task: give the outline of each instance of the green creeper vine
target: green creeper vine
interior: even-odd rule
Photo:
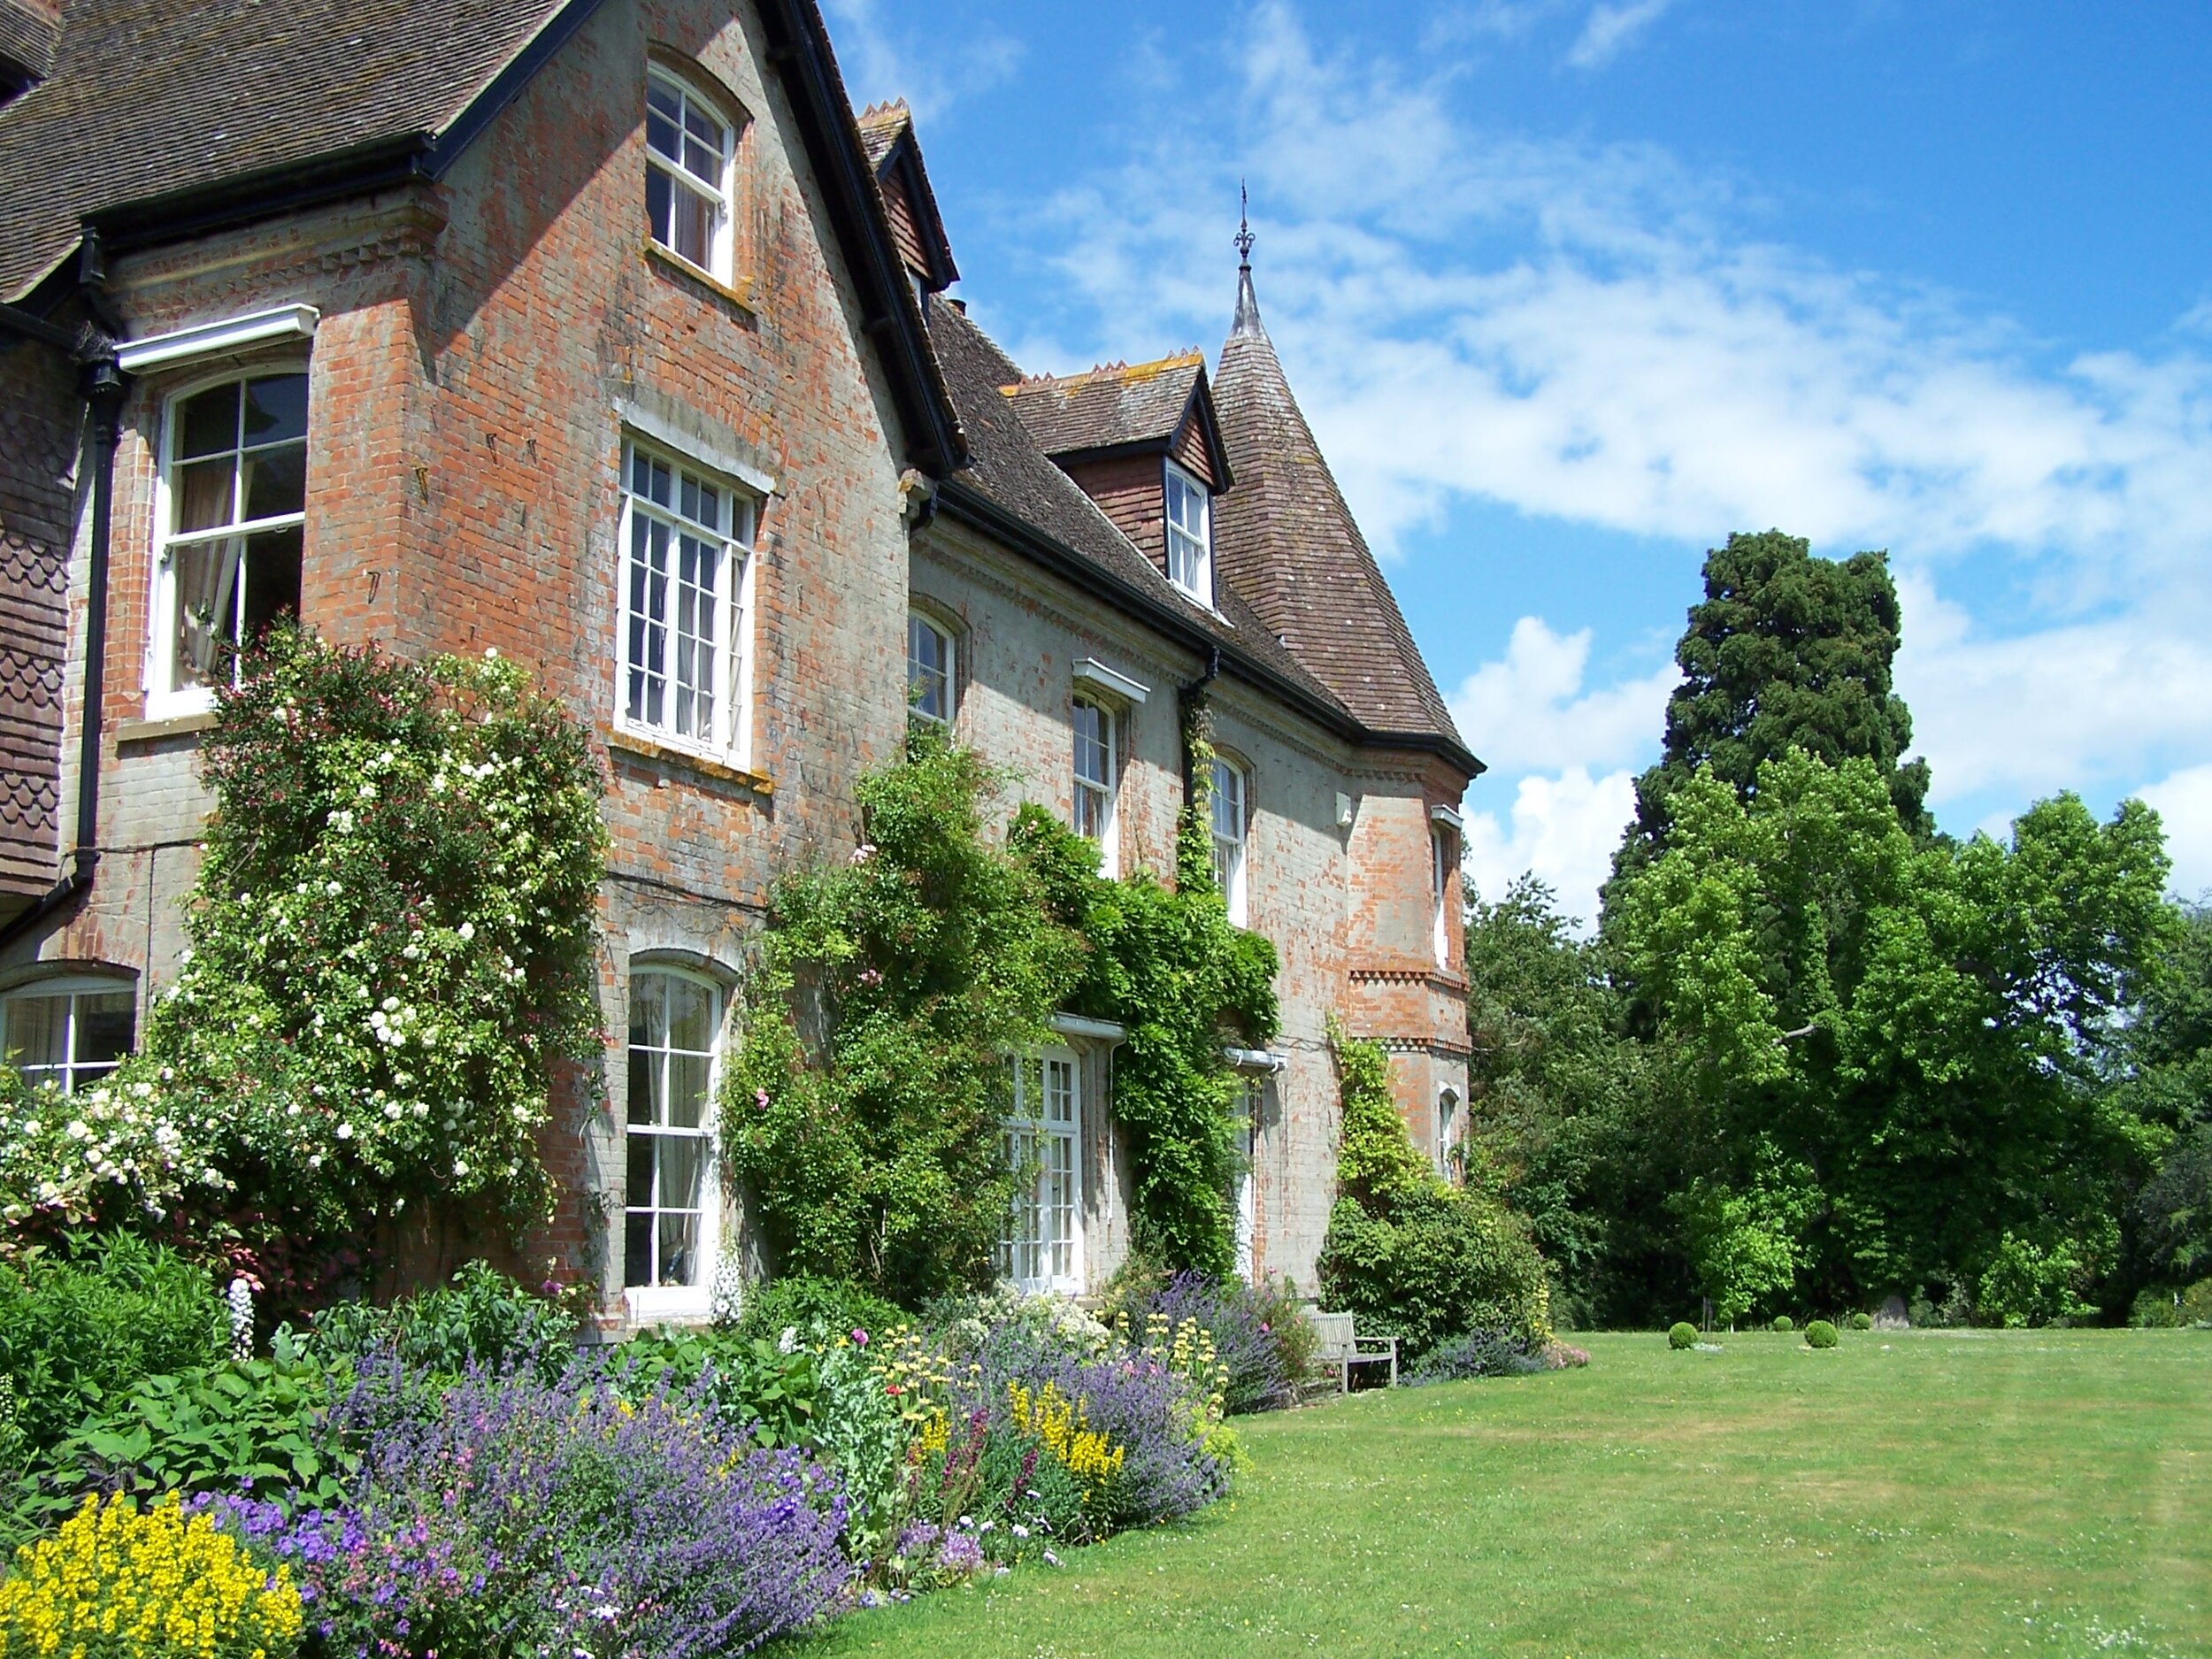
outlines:
[[[1033,804],[1018,810],[1002,846],[984,833],[987,803],[1003,780],[932,728],[917,725],[905,761],[867,780],[860,792],[863,844],[847,862],[801,872],[778,885],[759,962],[749,985],[736,1063],[728,1069],[722,1120],[732,1167],[782,1269],[856,1279],[906,1302],[984,1280],[1014,1181],[1001,1152],[1009,1054],[1050,1041],[1049,1017],[1064,1010],[1121,1023],[1128,1037],[1114,1056],[1113,1115],[1131,1141],[1136,1245],[1167,1263],[1225,1273],[1234,1263],[1229,1200],[1236,1172],[1225,1042],[1263,1044],[1275,1034],[1274,950],[1263,939],[1233,929],[1211,880],[1202,793],[1185,811],[1174,887],[1146,872],[1116,882],[1098,874],[1098,849]]]

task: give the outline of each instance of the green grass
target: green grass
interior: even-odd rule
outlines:
[[[849,1618],[799,1650],[809,1659],[856,1655],[969,1659],[1464,1653],[1607,1659],[1616,1655],[2212,1654],[2212,1336],[2201,1332],[1845,1333],[1839,1349],[1816,1354],[1796,1335],[1736,1335],[1719,1354],[1669,1352],[1663,1334],[1594,1336],[1587,1371],[1367,1395],[1244,1424],[1255,1466],[1236,1495],[1194,1523],[1130,1535],[985,1585]]]

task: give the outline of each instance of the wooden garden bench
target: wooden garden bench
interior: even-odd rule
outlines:
[[[1316,1361],[1324,1369],[1333,1367],[1337,1371],[1340,1394],[1348,1392],[1350,1370],[1356,1365],[1388,1363],[1390,1386],[1397,1386],[1398,1340],[1395,1336],[1362,1336],[1356,1332],[1354,1314],[1315,1311],[1310,1314],[1318,1336]]]

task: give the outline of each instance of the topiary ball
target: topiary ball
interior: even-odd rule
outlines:
[[[1838,1347],[1838,1333],[1834,1325],[1826,1320],[1815,1320],[1809,1323],[1805,1330],[1805,1339],[1808,1345],[1815,1349],[1829,1349]]]
[[[1778,1315],[1772,1322],[1771,1328],[1776,1333],[1786,1333],[1792,1332],[1795,1328],[1792,1317],[1786,1315]]]
[[[1851,1317],[1850,1325],[1855,1332],[1863,1332],[1871,1329],[1872,1320],[1869,1314],[1863,1310],[1855,1313]]]
[[[1678,1322],[1671,1327],[1668,1335],[1670,1348],[1675,1350],[1686,1350],[1695,1347],[1698,1338],[1697,1329],[1687,1322]]]

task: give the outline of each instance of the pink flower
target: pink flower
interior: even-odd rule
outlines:
[[[869,1340],[867,1332],[864,1329],[856,1327],[850,1332],[851,1339],[856,1345],[864,1348]]]
[[[766,1111],[770,1104],[770,1098],[764,1087],[757,1088],[755,1098],[757,1109]]]

